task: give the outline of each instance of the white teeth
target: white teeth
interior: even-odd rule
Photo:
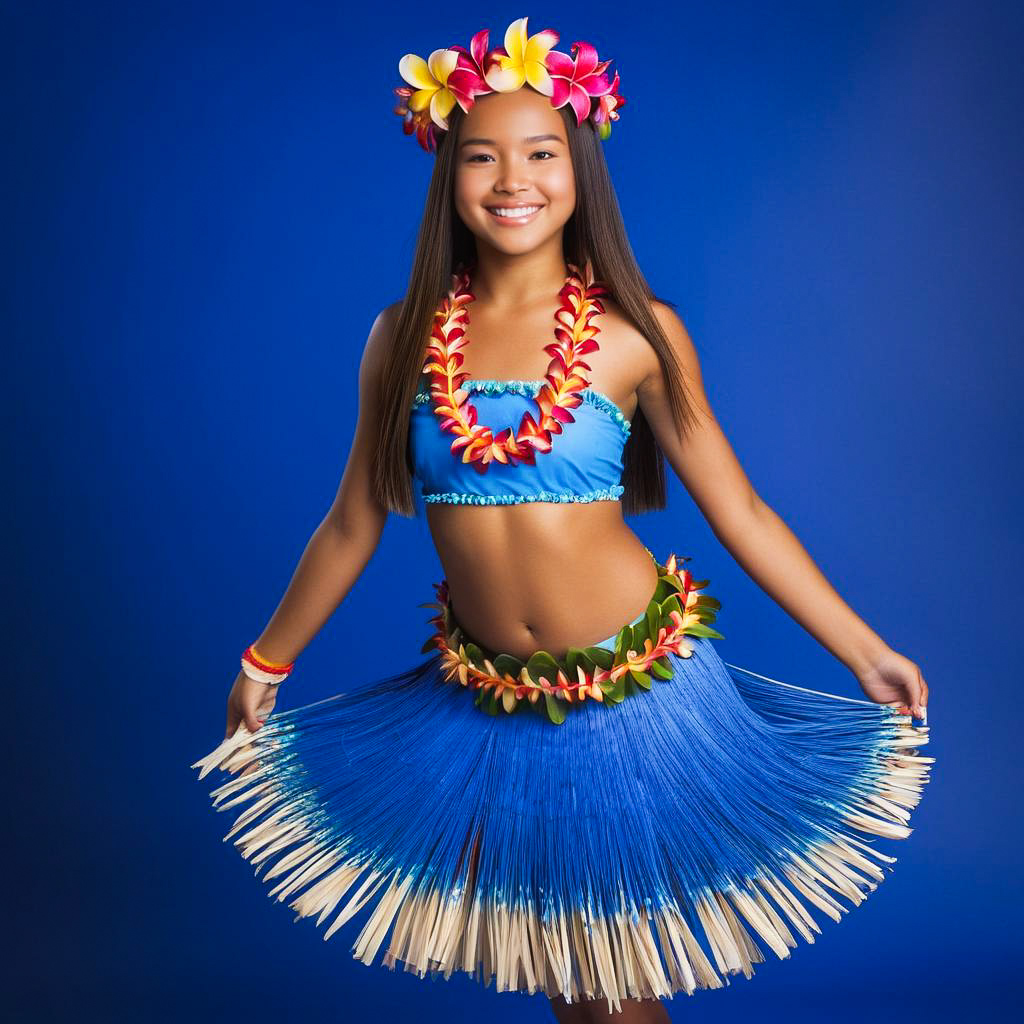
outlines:
[[[541,208],[538,206],[530,206],[532,207],[514,208],[491,208],[491,212],[499,216],[513,218],[521,218],[529,216]]]

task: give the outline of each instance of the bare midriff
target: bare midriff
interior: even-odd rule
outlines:
[[[644,544],[624,521],[620,501],[603,500],[586,503],[525,502],[520,504],[475,506],[434,503],[427,506],[427,520],[448,586],[453,613],[465,633],[486,648],[524,658],[540,648],[562,658],[569,647],[585,647],[606,639],[644,611],[658,583],[657,569]]]

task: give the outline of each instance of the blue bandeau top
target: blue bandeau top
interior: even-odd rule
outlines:
[[[534,502],[588,502],[620,499],[624,489],[620,482],[623,468],[622,453],[630,432],[630,422],[610,398],[588,386],[579,393],[583,401],[571,411],[573,422],[564,424],[548,452],[536,455],[533,466],[522,462],[514,466],[492,461],[483,474],[451,450],[453,435],[441,429],[441,420],[433,411],[428,383],[424,378],[415,397],[410,417],[409,443],[414,475],[421,483],[421,496],[425,502],[488,505]],[[533,408],[533,398],[545,382],[541,380],[480,380],[466,380],[461,387],[470,393],[481,422],[489,424],[496,433],[508,425],[515,431],[525,412]]]

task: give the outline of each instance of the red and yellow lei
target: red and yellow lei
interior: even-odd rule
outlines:
[[[472,267],[454,272],[451,289],[434,316],[434,322],[422,372],[429,375],[433,412],[442,419],[441,428],[455,436],[450,450],[483,474],[493,461],[516,466],[519,462],[534,464],[536,454],[547,454],[551,449],[554,435],[561,433],[564,424],[575,421],[570,411],[583,401],[580,393],[590,384],[586,371],[591,369],[582,357],[599,349],[596,339],[600,329],[589,320],[605,309],[598,297],[608,290],[594,280],[592,266],[587,263],[585,280],[573,264],[559,295],[562,304],[555,315],[555,342],[544,347],[551,357],[544,383],[534,398],[536,417],[528,409],[514,435],[510,426],[496,434],[487,426],[477,422],[477,410],[469,401],[469,393],[460,386],[470,375],[459,371],[464,359],[462,350],[468,345],[468,304],[475,298],[470,289]]]
[[[685,635],[723,638],[711,625],[720,606],[718,599],[698,593],[709,581],[694,581],[689,571],[678,567],[674,553],[663,566],[656,562],[659,580],[643,619],[619,631],[614,651],[603,647],[570,648],[562,661],[541,649],[524,661],[510,654],[489,652],[468,638],[454,618],[446,580],[433,584],[439,601],[420,606],[437,609],[438,614],[429,621],[437,628],[421,650],[439,649],[446,681],[458,680],[461,685],[477,691],[476,705],[489,713],[512,712],[521,707],[533,708],[557,725],[564,722],[568,709],[584,702],[588,697],[607,706],[621,702],[627,696],[651,688],[653,676],[666,681],[673,675],[669,653],[688,658],[694,652]]]

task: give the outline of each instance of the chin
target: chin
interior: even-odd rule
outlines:
[[[507,256],[518,256],[528,254],[540,248],[547,238],[541,238],[530,240],[525,239],[517,244],[506,242],[496,241],[489,238],[488,243],[492,249]]]
[[[543,224],[525,225],[521,228],[505,229],[487,224],[474,225],[473,233],[478,240],[482,240],[497,251],[509,254],[519,254],[531,251],[544,243],[553,235],[564,229],[567,220],[553,225],[550,219]]]

